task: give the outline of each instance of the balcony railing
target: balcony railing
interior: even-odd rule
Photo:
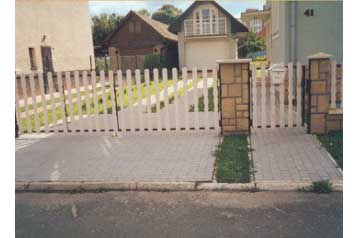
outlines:
[[[227,25],[226,18],[218,18],[214,21],[210,22],[197,22],[194,20],[185,20],[184,23],[184,31],[185,37],[197,36],[218,35],[226,35],[227,33]]]

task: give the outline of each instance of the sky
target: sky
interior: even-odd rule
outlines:
[[[144,8],[151,12],[153,12],[160,8],[164,4],[171,4],[180,9],[184,10],[189,7],[193,0],[175,0],[169,1],[153,0],[139,1],[135,0],[127,1],[119,1],[121,0],[113,1],[93,1],[89,0],[89,8],[90,16],[97,15],[101,13],[116,13],[120,15],[125,15],[131,10],[138,10]],[[240,17],[240,13],[245,11],[248,8],[255,8],[262,9],[262,8],[266,0],[217,0],[218,3],[235,17],[238,18]]]

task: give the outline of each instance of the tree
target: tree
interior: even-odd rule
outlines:
[[[123,18],[124,17],[114,13],[110,14],[103,13],[98,16],[93,16],[91,20],[92,20],[92,29],[93,43],[95,46],[102,45],[106,37],[113,31]]]
[[[239,56],[244,57],[248,57],[252,54],[257,52],[264,51],[265,49],[265,43],[263,39],[257,34],[253,32],[249,32],[246,39],[243,41],[239,43],[238,48],[239,52]]]
[[[143,16],[145,16],[150,17],[151,15],[151,13],[146,9],[141,9],[137,11],[137,13]]]
[[[181,9],[179,9],[174,6],[169,4],[166,4],[162,6],[162,7],[152,14],[152,18],[165,24],[171,24],[176,18],[178,16],[182,13]]]

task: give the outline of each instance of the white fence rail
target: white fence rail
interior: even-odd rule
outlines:
[[[160,70],[154,69],[151,73],[148,69],[143,71],[137,70],[123,72],[119,70],[114,76],[110,70],[107,78],[103,71],[98,75],[94,72],[73,72],[73,79],[70,72],[59,72],[55,75],[48,73],[46,84],[41,73],[26,75],[30,81],[25,80],[25,75],[19,75],[22,81],[15,81],[22,85],[16,85],[16,111],[20,134],[26,133],[55,132],[69,133],[78,132],[124,132],[147,131],[178,131],[201,130],[219,130],[219,115],[217,94],[217,79],[216,70],[203,69],[199,72],[195,69],[189,72],[184,67],[179,73],[177,69],[168,70],[164,69]],[[56,79],[56,87],[54,87],[54,75]],[[35,92],[36,85],[41,88]],[[34,81],[35,75],[38,82]],[[30,95],[27,95],[30,87]],[[22,99],[18,96],[22,94]]]

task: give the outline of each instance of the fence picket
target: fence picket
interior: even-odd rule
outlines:
[[[88,131],[92,132],[94,128],[93,125],[91,115],[90,107],[89,90],[90,90],[89,88],[87,75],[87,71],[82,71],[82,75],[83,83],[85,90],[84,89],[85,93],[86,106],[87,122],[87,127]]]
[[[19,135],[23,134],[23,130],[21,120],[22,122],[21,117],[20,108],[18,87],[17,82],[17,80],[15,80],[15,105],[16,115],[16,119],[18,127],[18,131]]]
[[[218,103],[218,91],[217,75],[217,71],[216,67],[213,67],[213,87],[214,111],[214,127],[216,130],[220,129],[219,126],[219,120]]]
[[[137,69],[135,71],[135,76],[137,92],[137,102],[138,100],[137,106],[137,110],[139,122],[139,125],[140,131],[144,131],[143,120],[142,101],[141,84],[141,78],[140,71],[141,70]]]
[[[336,109],[336,72],[337,62],[335,61],[331,61],[331,99],[330,97],[331,101],[330,107],[333,109]]]
[[[205,66],[202,71],[203,79],[203,86],[204,104],[204,120],[205,130],[209,130],[209,117],[208,112],[209,108],[208,101],[208,84],[207,69]]]
[[[115,91],[115,87],[113,77],[113,71],[109,71],[108,73],[110,88],[111,107],[112,109],[111,118],[112,116],[112,127],[113,131],[118,131],[117,123],[116,106],[116,101],[115,103],[116,98]]]
[[[292,103],[293,99],[293,63],[291,62],[292,63],[288,63],[288,117],[288,127],[291,128],[293,127],[293,107]]]
[[[48,83],[49,85],[50,99],[52,111],[52,122],[54,130],[55,132],[55,129],[58,123],[57,114],[57,103],[55,103],[55,96],[54,98],[55,91],[53,81],[52,72],[48,72],[47,75]],[[59,132],[60,128],[61,127],[57,127],[57,132]],[[57,77],[57,81],[58,83],[58,79]]]
[[[96,84],[96,73],[97,72],[93,71],[91,73],[91,78],[93,94],[94,108],[94,116],[96,127],[96,132],[99,132],[100,130],[99,122],[98,105],[97,89]]]
[[[188,131],[190,130],[189,121],[189,114],[188,109],[189,111],[188,104],[188,95],[187,74],[187,70],[184,66],[184,68],[182,68],[183,87],[184,93],[183,92],[184,101],[184,114],[185,126],[185,130]]]
[[[285,127],[285,120],[284,105],[285,107],[284,102],[284,90],[285,88],[284,83],[281,83],[279,87],[280,87],[280,126],[281,128]],[[286,76],[286,71],[285,73],[285,78]]]
[[[165,68],[163,68],[162,71],[163,85],[164,99],[164,103],[165,121],[165,128],[167,132],[170,131],[170,127],[169,112],[169,108],[168,91],[168,76],[167,69]]]
[[[296,93],[296,127],[298,127],[302,125],[302,66],[300,62],[298,62],[297,65],[297,80],[296,84],[297,88]]]
[[[60,98],[61,106],[61,114],[62,118],[63,132],[68,133],[69,129],[68,131],[67,117],[66,112],[66,107],[64,93],[64,84],[61,71],[60,73],[59,71],[57,74],[57,80],[59,87]]]
[[[74,73],[75,80],[75,84],[77,97],[78,117],[79,119],[80,131],[83,132],[84,130],[83,124],[82,107],[82,103],[80,91],[79,73],[80,72],[76,71]]]
[[[270,84],[270,128],[272,129],[276,127],[276,115],[275,98],[275,86],[271,77]]]
[[[100,71],[100,79],[102,90],[102,95],[103,115],[104,113],[103,119],[104,127],[105,131],[109,131],[108,119],[107,104],[106,94],[105,79],[104,70]]]
[[[157,118],[157,129],[158,131],[162,130],[161,122],[160,111],[160,103],[159,86],[159,76],[158,69],[154,69],[153,71],[154,77],[154,84],[156,96],[156,112],[155,114]]]
[[[132,93],[132,83],[131,74],[131,70],[126,70],[127,87],[128,103],[129,112],[130,120],[130,131],[133,132],[135,131],[134,119],[133,114],[133,110]]]
[[[172,70],[173,83],[174,93],[174,106],[175,112],[174,110],[175,122],[175,127],[176,131],[178,131],[180,130],[179,119],[178,102],[178,79],[177,70],[178,69],[174,68]]]
[[[123,90],[123,86],[122,71],[120,70],[117,71],[118,88],[119,96],[120,112],[120,116],[121,132],[124,133],[126,132],[125,120],[124,117],[124,103]]]
[[[258,117],[257,112],[258,111],[257,109],[258,105],[257,100],[257,87],[256,70],[256,66],[252,64],[252,92],[253,112],[253,119],[252,123],[254,131],[258,126],[258,122],[257,117]]]
[[[44,80],[42,74],[43,73],[38,73],[39,84],[40,88],[41,97],[42,109],[44,110],[42,110],[44,121],[44,129],[47,134],[49,132],[48,119],[48,115],[46,103],[45,91],[44,84]]]
[[[194,112],[194,116],[195,130],[200,130],[199,120],[198,105],[198,84],[197,69],[195,68],[193,68],[192,71],[193,88]]]
[[[37,133],[40,133],[40,125],[38,112],[37,107],[38,109],[36,93],[35,92],[35,88],[34,75],[32,72],[29,77],[30,79],[30,85],[32,100],[32,104],[34,112],[35,124],[35,128]]]
[[[147,125],[148,131],[152,131],[152,122],[151,105],[151,101],[150,84],[150,73],[148,69],[145,69],[144,72],[145,81],[146,89],[146,105]]]
[[[266,113],[266,65],[263,64],[261,67],[261,126],[262,128],[266,128],[267,124]]]
[[[65,74],[66,80],[66,85],[68,97],[68,101],[69,107],[70,118],[71,132],[75,132],[76,131],[74,127],[74,122],[75,122],[73,106],[72,95],[72,86],[71,81],[70,72],[66,72]]]

